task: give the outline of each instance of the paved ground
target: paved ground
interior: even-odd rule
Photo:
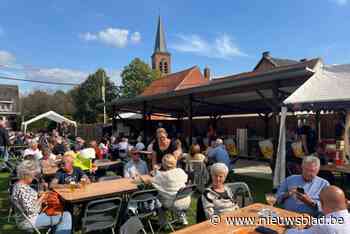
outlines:
[[[258,161],[241,159],[236,162],[235,167],[235,173],[241,175],[249,176],[257,178],[272,179],[272,172],[270,167],[268,163]]]

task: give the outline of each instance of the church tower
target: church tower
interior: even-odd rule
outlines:
[[[152,69],[156,69],[160,71],[162,75],[166,75],[171,73],[171,54],[167,51],[163,26],[161,19],[159,15],[155,42],[154,51],[151,58],[152,58]]]

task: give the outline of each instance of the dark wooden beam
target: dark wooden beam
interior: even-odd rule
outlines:
[[[142,112],[143,110],[142,114],[143,118],[142,116],[143,120],[143,140],[146,144],[147,142],[147,136],[148,132],[147,129],[148,131],[147,124],[147,102],[143,102],[143,108]]]
[[[264,96],[264,94],[259,90],[257,89],[255,90],[258,95],[260,96],[267,106],[271,108],[274,112],[277,111],[278,108],[277,107],[276,103],[275,103],[271,100],[270,100]]]
[[[192,137],[193,131],[192,133],[193,125],[192,117],[193,113],[192,104],[193,100],[191,99],[193,99],[192,95],[189,95],[189,114],[188,119],[189,117],[189,145],[192,145]]]

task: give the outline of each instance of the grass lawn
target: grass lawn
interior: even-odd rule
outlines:
[[[13,219],[10,224],[7,222],[8,208],[8,196],[7,192],[8,178],[8,173],[0,173],[0,234],[18,234],[24,232],[17,230],[14,224]],[[264,194],[271,191],[272,185],[272,181],[265,179],[259,179],[251,177],[235,175],[233,175],[228,178],[228,182],[241,181],[246,182],[249,186],[252,192],[255,202],[265,202]],[[196,223],[196,204],[198,196],[197,194],[192,200],[191,207],[187,214],[188,215],[189,223],[192,224]]]

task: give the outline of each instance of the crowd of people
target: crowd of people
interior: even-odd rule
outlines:
[[[72,218],[70,213],[66,211],[60,216],[48,216],[39,209],[45,201],[47,194],[32,188],[33,181],[42,177],[42,166],[55,160],[62,159],[62,164],[54,177],[48,181],[44,182],[46,189],[62,186],[72,183],[92,183],[105,174],[96,168],[91,168],[84,170],[75,166],[75,161],[78,155],[94,160],[118,159],[122,162],[120,166],[110,168],[118,175],[128,178],[137,178],[142,175],[152,175],[151,185],[158,191],[158,198],[162,207],[159,211],[159,217],[161,224],[166,217],[165,210],[173,205],[177,192],[191,182],[191,175],[184,165],[192,161],[201,162],[210,174],[210,178],[200,198],[202,204],[204,216],[208,219],[213,215],[219,215],[223,213],[240,209],[230,188],[224,184],[226,179],[233,168],[233,164],[222,139],[214,139],[208,147],[198,141],[189,147],[188,155],[184,150],[180,139],[170,138],[164,128],[158,128],[154,139],[146,147],[140,136],[134,145],[130,144],[127,138],[113,136],[109,138],[103,138],[100,142],[94,141],[87,143],[80,137],[76,137],[74,141],[70,141],[67,136],[62,136],[56,129],[51,133],[30,134],[26,135],[17,134],[12,141],[28,146],[23,152],[23,160],[17,167],[16,171],[18,179],[12,189],[12,199],[20,204],[33,226],[40,227],[54,224],[56,233],[70,233],[72,226]],[[302,171],[300,175],[290,175],[279,187],[276,194],[277,202],[285,209],[302,213],[306,213],[314,217],[324,214],[327,218],[335,216],[344,218],[345,222],[341,225],[327,225],[325,229],[316,225],[309,229],[300,231],[292,229],[286,233],[347,233],[346,228],[350,227],[350,216],[347,209],[347,201],[343,191],[318,175],[320,168],[320,158],[313,156],[305,156],[302,161]],[[186,197],[176,202],[177,215],[184,225],[188,224],[186,212],[191,202],[191,197]],[[0,122],[0,151],[3,155],[10,142],[8,135],[4,129],[4,123]],[[21,219],[24,226],[28,225]]]

